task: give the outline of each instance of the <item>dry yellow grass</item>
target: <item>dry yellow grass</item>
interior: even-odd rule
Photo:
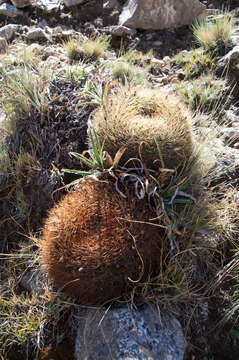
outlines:
[[[226,45],[229,43],[234,27],[235,21],[234,17],[230,14],[225,12],[225,13],[220,15],[216,17],[214,21],[210,22],[204,21],[199,21],[192,27],[195,38],[199,45],[206,47],[211,47],[215,46],[220,42]]]
[[[146,71],[138,67],[123,60],[119,60],[113,64],[112,70],[112,74],[114,78],[120,79],[123,83],[127,82],[127,81],[132,83],[137,84],[144,82],[146,79]]]
[[[65,49],[66,53],[67,56],[70,61],[79,60],[81,57],[81,52],[80,48],[79,41],[78,41],[74,39],[70,39],[67,41],[63,42],[63,48]]]
[[[97,60],[98,58],[103,57],[108,46],[108,42],[107,40],[103,38],[100,38],[95,40],[91,39],[86,40],[82,45],[82,54],[85,59]]]

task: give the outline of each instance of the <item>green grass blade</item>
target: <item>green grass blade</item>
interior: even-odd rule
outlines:
[[[61,170],[65,173],[70,173],[83,176],[87,176],[92,175],[92,172],[90,171],[74,170],[75,169],[70,170],[72,169],[63,169]]]
[[[96,163],[87,158],[83,155],[73,152],[70,152],[70,156],[71,155],[75,157],[81,161],[88,167],[91,169],[97,169],[98,167]]]

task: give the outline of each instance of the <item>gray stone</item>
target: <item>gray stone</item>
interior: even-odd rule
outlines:
[[[235,45],[239,45],[239,34],[236,34],[231,36],[232,41]]]
[[[213,171],[214,174],[216,174],[215,179],[212,178],[212,183],[215,184],[219,184],[221,183],[230,181],[230,187],[231,187],[235,188],[239,186],[239,178],[238,174],[239,164],[239,150],[236,149],[228,146],[224,146],[223,148],[223,152],[220,153],[220,156],[217,156],[216,162]]]
[[[2,54],[6,53],[8,46],[6,39],[2,37],[0,37],[0,54]]]
[[[119,24],[130,27],[142,29],[156,29],[154,30],[180,27],[181,26],[191,24],[194,18],[200,16],[205,16],[206,12],[206,7],[198,0],[128,0],[120,16]]]
[[[112,26],[111,29],[112,36],[113,35],[121,37],[125,35],[131,36],[135,36],[137,33],[138,32],[134,29],[123,26]]]
[[[235,125],[236,123],[238,124],[239,119],[239,115],[236,115],[236,109],[234,109],[234,111],[230,109],[226,111],[225,112],[225,118],[229,124],[231,124],[232,127],[239,127],[239,125]]]
[[[42,19],[37,25],[37,27],[44,29],[48,26],[48,24],[46,20],[44,19]]]
[[[223,138],[226,144],[231,144],[235,143],[235,141],[239,140],[239,128],[233,127],[226,127],[224,128],[223,129],[221,135]]]
[[[103,0],[103,8],[108,9],[114,9],[118,7],[119,5],[118,0]]]
[[[231,36],[231,38],[232,42],[236,45],[239,45],[239,28],[238,26],[234,28],[233,33]]]
[[[163,43],[163,42],[159,40],[155,40],[157,41],[152,42],[152,45],[155,47],[161,47]]]
[[[42,28],[37,28],[30,30],[26,35],[27,39],[32,40],[47,39],[45,40],[51,41],[51,40],[46,33]]]
[[[19,8],[23,8],[31,5],[31,0],[11,0],[12,4],[16,7]]]
[[[36,7],[41,9],[48,13],[54,10],[58,10],[59,9],[61,4],[61,0],[38,0],[31,5],[34,5]]]
[[[0,36],[5,38],[8,41],[13,39],[15,33],[21,29],[21,25],[9,24],[0,28]]]
[[[75,6],[83,3],[85,0],[63,0],[65,6],[68,7]]]
[[[47,280],[45,275],[41,271],[37,270],[29,270],[23,275],[22,276],[20,282],[20,286],[31,293],[38,295],[40,295],[44,293],[44,285],[46,284]]]
[[[221,59],[219,62],[220,64],[224,64],[227,63],[236,59],[238,59],[239,55],[239,45],[237,46],[236,46],[227,54],[222,58]]]
[[[95,309],[84,309],[85,313],[80,313],[80,318],[77,336],[75,346],[75,356],[76,360],[157,360],[183,360],[183,357],[186,345],[184,340],[180,323],[173,316],[168,313],[159,311],[158,305],[145,303],[140,305],[131,307],[126,305],[118,308],[112,308],[107,310],[103,308]]]
[[[15,17],[24,15],[23,14],[23,12],[14,6],[7,3],[3,3],[5,4],[0,5],[0,14],[3,15],[10,17]]]

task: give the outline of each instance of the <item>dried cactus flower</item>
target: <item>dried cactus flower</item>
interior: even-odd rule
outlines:
[[[178,99],[175,95],[167,93],[163,89],[137,88],[129,89],[122,87],[118,93],[107,97],[103,103],[95,112],[90,122],[90,127],[93,127],[101,143],[104,143],[104,148],[111,156],[115,155],[118,149],[122,146],[126,146],[127,150],[121,160],[126,161],[131,158],[139,157],[139,152],[147,168],[153,169],[163,167],[175,169],[189,161],[193,154],[193,138],[190,114],[187,109]],[[90,138],[89,140],[89,147],[91,147]]]
[[[146,202],[137,200],[133,197],[126,200],[121,197],[114,188],[113,184],[107,181],[88,179],[77,189],[67,194],[50,212],[44,226],[41,247],[42,262],[49,275],[61,290],[74,297],[84,304],[100,304],[120,296],[129,290],[135,281],[140,282],[148,279],[152,273],[159,270],[160,258],[160,250],[164,233],[164,229],[158,226],[150,225],[146,223],[152,215],[149,210]]]

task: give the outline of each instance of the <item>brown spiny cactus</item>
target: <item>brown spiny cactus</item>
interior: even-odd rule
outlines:
[[[47,272],[60,289],[71,296],[78,298],[82,304],[99,304],[120,296],[130,289],[134,281],[143,281],[148,279],[150,275],[159,269],[160,259],[160,249],[165,229],[145,223],[153,216],[144,200],[139,201],[134,197],[123,199],[115,189],[113,184],[107,181],[100,181],[88,179],[79,188],[66,195],[50,212],[45,222],[41,244],[42,261]]]
[[[126,146],[127,150],[122,157],[121,162],[133,158],[142,156],[142,159],[148,168],[156,169],[163,166],[172,169],[176,169],[188,162],[193,155],[193,138],[191,120],[190,114],[187,109],[179,100],[176,96],[161,89],[139,88],[128,89],[122,87],[118,93],[107,97],[104,102],[95,112],[92,117],[89,128],[93,127],[101,143],[104,143],[104,149],[113,157],[121,146]],[[89,139],[89,147],[92,148],[91,139]],[[161,157],[158,150],[160,148]]]

